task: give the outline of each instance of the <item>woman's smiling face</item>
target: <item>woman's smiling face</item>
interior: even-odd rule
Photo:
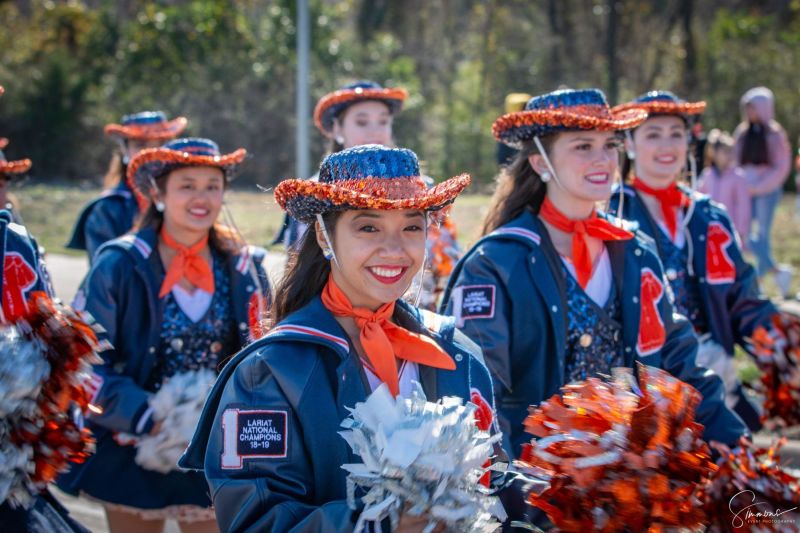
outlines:
[[[657,116],[648,119],[633,132],[633,145],[635,153],[635,167],[636,175],[648,185],[658,189],[666,187],[679,177],[686,161],[688,149],[688,135],[686,125],[680,117],[674,116]]]
[[[382,305],[399,299],[411,284],[413,277],[423,265],[426,245],[426,217],[424,212],[419,210],[348,210],[340,215],[331,234],[336,261],[332,261],[332,273],[335,281],[348,298],[353,306],[375,310]],[[317,241],[324,250],[328,247],[323,235],[317,228]]]

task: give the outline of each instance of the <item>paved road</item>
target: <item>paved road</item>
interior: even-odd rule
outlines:
[[[57,295],[65,302],[71,302],[78,288],[88,269],[88,261],[82,256],[78,257],[58,254],[48,254],[46,263],[54,284]],[[268,252],[266,262],[269,276],[274,286],[282,274],[286,260],[285,254],[278,252]]]

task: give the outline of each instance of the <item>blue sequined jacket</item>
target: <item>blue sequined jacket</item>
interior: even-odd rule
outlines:
[[[700,288],[700,304],[712,338],[730,354],[734,354],[734,344],[747,348],[744,338],[750,337],[757,326],[771,328],[771,317],[778,312],[771,302],[760,294],[756,272],[744,259],[736,231],[724,207],[697,193],[692,194],[688,189],[683,188],[685,193],[692,196],[694,207],[685,231],[691,266],[699,280]],[[622,216],[627,220],[636,222],[640,231],[653,237],[659,229],[636,190],[625,184]],[[619,202],[619,194],[614,194],[610,210],[617,211]]]
[[[535,406],[557,393],[565,383],[565,345],[567,317],[561,261],[539,218],[528,211],[481,239],[456,266],[444,294],[442,307],[447,314],[455,315],[459,326],[481,349],[495,381],[495,397],[501,429],[508,439],[505,444],[510,455],[518,456],[521,444],[532,438],[524,432],[522,423],[531,405]],[[681,315],[674,315],[661,264],[648,237],[637,234],[634,239],[607,243],[616,285],[621,288],[624,366],[635,368],[636,362],[664,369],[698,389],[704,398],[697,412],[697,419],[706,426],[704,438],[734,444],[746,431],[740,419],[724,406],[722,381],[709,371],[696,366],[697,341],[689,323]]]
[[[66,247],[71,249],[86,250],[91,264],[97,251],[101,245],[130,231],[139,212],[136,200],[126,181],[122,180],[116,187],[106,190],[98,197],[94,199],[83,208],[76,223],[71,237]]]
[[[238,354],[222,371],[208,399],[193,440],[179,463],[184,468],[205,470],[221,531],[339,532],[352,531],[358,516],[347,504],[346,473],[340,465],[361,461],[338,434],[341,422],[350,415],[347,408],[365,400],[368,392],[361,372],[361,365],[344,332],[317,296],[308,304],[285,319],[261,339]],[[420,365],[420,380],[427,397],[431,401],[446,396],[470,397],[471,390],[477,390],[490,403],[492,382],[475,345],[454,328],[453,319],[423,312],[398,300],[395,315],[398,324],[432,338],[453,357],[457,369],[448,371]],[[253,447],[243,429],[256,424],[273,427],[270,444]]]

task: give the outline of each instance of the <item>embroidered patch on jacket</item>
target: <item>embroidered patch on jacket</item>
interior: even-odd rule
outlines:
[[[284,410],[251,410],[231,408],[224,411],[222,416],[223,450],[221,457],[221,469],[242,469],[244,459],[267,459],[286,458],[288,449],[288,412]]]
[[[661,349],[666,340],[666,330],[658,306],[665,293],[664,285],[657,275],[649,268],[643,268],[640,280],[640,319],[637,343],[637,352],[642,356],[651,354]]]
[[[733,261],[727,251],[729,246],[734,243],[734,238],[721,222],[711,222],[708,227],[707,235],[706,258],[706,278],[709,284],[722,284],[733,283],[736,278],[736,269]]]
[[[462,320],[482,318],[493,318],[495,310],[495,295],[496,287],[493,285],[469,285],[460,287],[461,291],[460,318]]]
[[[12,251],[7,251],[4,258],[2,285],[2,307],[4,316],[7,321],[11,321],[22,316],[25,312],[26,306],[27,292],[35,286],[38,279],[37,271],[25,258],[22,254]]]

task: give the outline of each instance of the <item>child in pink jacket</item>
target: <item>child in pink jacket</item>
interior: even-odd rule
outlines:
[[[707,164],[700,176],[699,191],[709,195],[716,202],[723,205],[730,215],[743,246],[747,244],[751,214],[751,198],[744,172],[736,163],[734,155],[734,140],[727,132],[723,132],[718,129],[713,129],[708,134],[705,160]]]

